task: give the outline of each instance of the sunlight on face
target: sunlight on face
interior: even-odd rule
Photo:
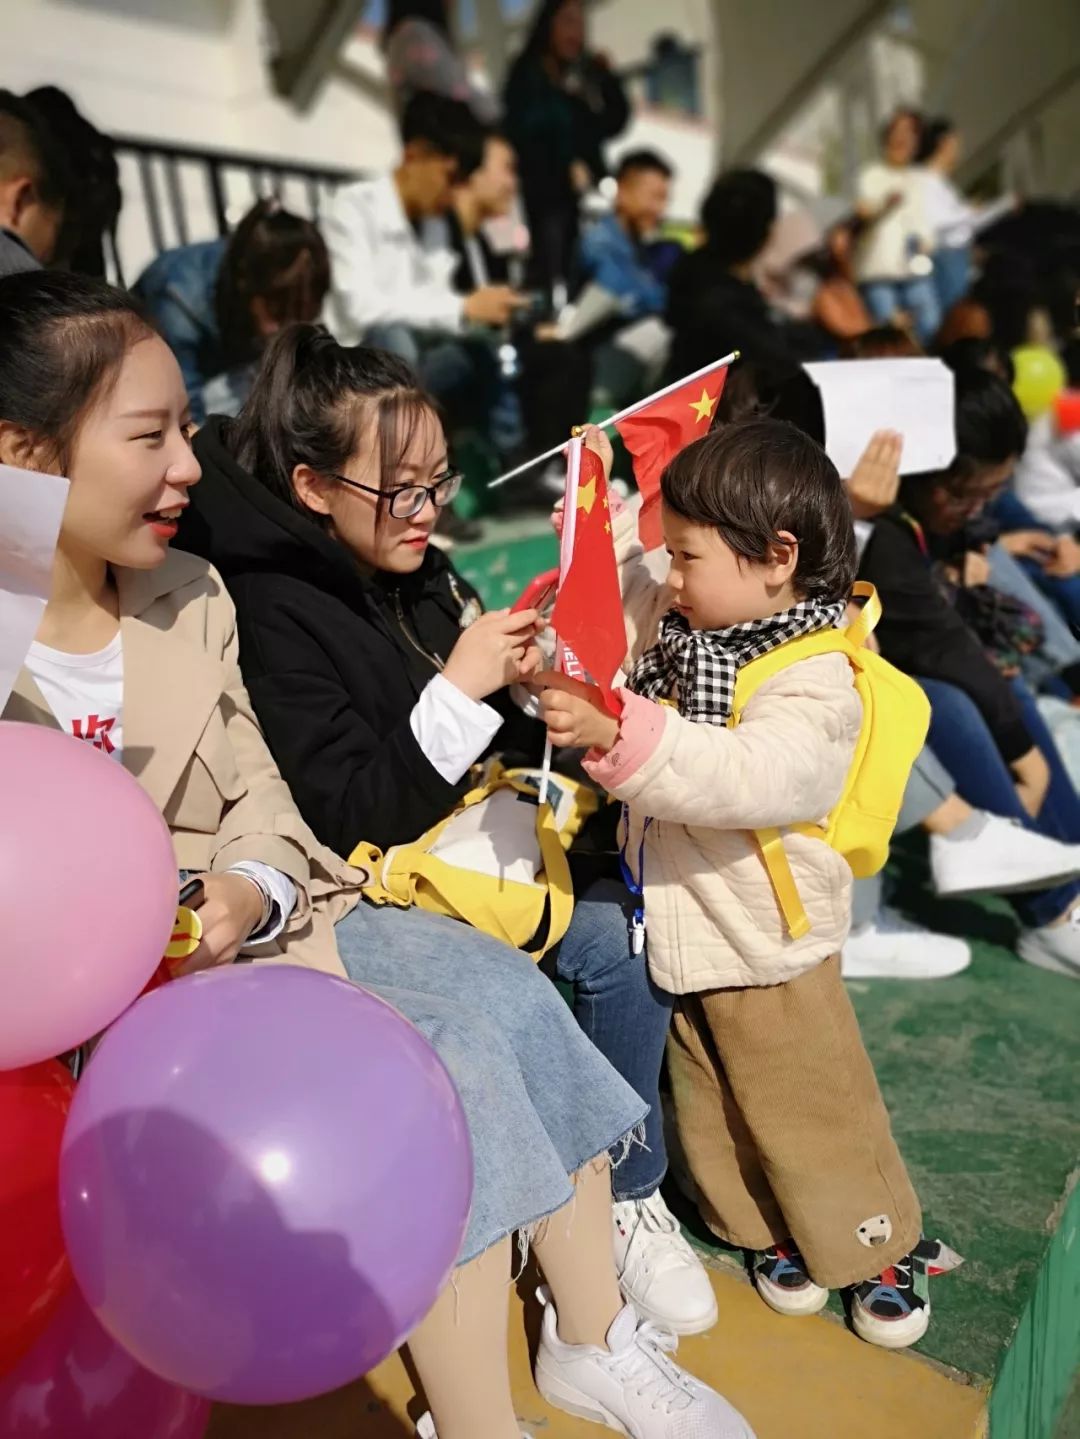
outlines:
[[[713,528],[692,523],[663,506],[663,524],[665,543],[672,562],[667,582],[674,595],[675,606],[694,630],[721,629],[781,612],[798,600],[789,580],[778,578],[777,567],[768,562],[756,563],[737,555]]]
[[[377,495],[331,480],[320,485],[323,512],[329,516],[335,535],[364,566],[400,576],[416,571],[423,562],[439,512],[429,495],[421,512],[404,521],[393,517]],[[384,493],[407,486],[434,484],[449,468],[446,439],[437,416],[429,409],[423,411],[399,463],[391,474],[380,476],[380,451],[377,421],[374,417],[361,427],[360,443],[341,473],[345,478]]]
[[[113,387],[83,420],[76,435],[69,472],[71,487],[62,525],[61,544],[114,565],[138,569],[152,569],[164,561],[191,486],[200,479],[200,469],[190,447],[193,430],[186,393],[177,363],[166,343],[156,335],[140,338],[129,347]]]

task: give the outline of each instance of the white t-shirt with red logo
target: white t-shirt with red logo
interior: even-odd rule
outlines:
[[[25,664],[63,731],[93,746],[118,762],[122,761],[122,732],[124,673],[122,635],[120,630],[106,648],[90,654],[72,654],[33,642]],[[248,946],[269,942],[282,932],[297,903],[297,892],[291,878],[268,865],[254,861],[240,861],[228,868],[253,880],[267,899],[269,912],[264,923],[249,937]]]
[[[91,654],[70,654],[34,642],[25,663],[62,729],[67,733],[90,744],[119,761],[122,757],[123,655],[121,635],[119,631],[107,647]]]

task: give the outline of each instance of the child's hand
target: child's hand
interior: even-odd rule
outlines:
[[[604,708],[599,688],[554,672],[546,672],[537,676],[535,682],[545,687],[541,696],[542,714],[548,730],[548,736],[553,745],[560,748],[596,749],[606,753],[614,746],[619,734],[619,722]]]
[[[595,453],[601,460],[604,470],[605,480],[610,481],[614,458],[614,452],[610,439],[605,431],[594,425],[586,425],[582,431],[585,447]]]

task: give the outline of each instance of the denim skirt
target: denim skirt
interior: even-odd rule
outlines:
[[[524,954],[457,921],[414,909],[380,908],[363,901],[334,928],[340,955],[350,979],[386,1000],[417,1026],[437,1051],[458,1087],[475,1153],[472,1214],[458,1263],[466,1263],[515,1230],[525,1230],[569,1202],[573,1191],[569,1177],[591,1159],[634,1139],[648,1108],[584,1035],[556,988]]]

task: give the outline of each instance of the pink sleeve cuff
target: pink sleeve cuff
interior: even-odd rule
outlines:
[[[623,706],[618,739],[612,749],[603,755],[594,750],[585,756],[584,766],[590,777],[605,789],[612,790],[624,783],[645,764],[657,748],[666,725],[662,705],[624,689],[617,692]]]

